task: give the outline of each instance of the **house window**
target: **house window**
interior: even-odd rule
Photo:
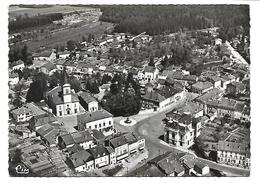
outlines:
[[[104,121],[103,126],[105,126],[105,122]]]
[[[77,109],[74,109],[74,112],[77,113]]]
[[[59,115],[62,116],[62,111],[59,111]]]
[[[101,127],[101,123],[100,122],[99,127]]]
[[[97,128],[97,125],[95,125],[95,128]]]
[[[89,129],[91,129],[91,126],[89,126]]]
[[[59,106],[59,110],[63,109],[61,108],[63,107]]]
[[[109,121],[109,125],[111,125],[111,121]]]

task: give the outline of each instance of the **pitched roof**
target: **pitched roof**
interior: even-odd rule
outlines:
[[[70,133],[63,135],[60,136],[60,137],[64,142],[67,146],[73,144],[77,144],[82,143],[84,142],[93,140],[93,138],[89,130],[83,130],[85,131],[73,132],[75,133]]]
[[[88,112],[81,114],[77,115],[77,119],[78,125],[80,124],[84,124],[98,120],[104,119],[107,118],[112,117],[114,116],[107,111],[103,109],[102,110],[98,110],[94,112]]]
[[[153,72],[157,69],[155,67],[151,66],[146,66],[144,70],[144,72],[155,73]]]
[[[64,128],[57,124],[56,125],[52,125],[47,123],[48,124],[43,125],[43,126],[36,130],[37,133],[46,140],[47,140],[50,145],[52,144],[56,144],[56,138],[60,135],[68,132],[64,129]]]
[[[43,52],[38,54],[39,57],[50,57],[50,55],[54,52],[50,50],[51,51],[43,51]]]
[[[96,129],[93,129],[92,132],[93,137],[97,140],[101,140],[105,139],[105,138],[104,134],[100,131]]]
[[[81,91],[80,91],[76,94],[80,95],[78,96],[83,99],[87,104],[94,101],[95,102],[97,102],[97,100],[87,92]]]
[[[237,153],[245,154],[249,155],[250,153],[250,149],[249,144],[242,143],[238,143],[225,141],[219,141],[218,144],[218,150],[223,151],[227,151]]]
[[[165,100],[165,97],[164,97],[158,93],[156,92],[153,91],[149,92],[145,92],[147,93],[141,96],[142,98],[143,99],[158,103],[159,103]]]
[[[54,88],[47,93],[47,95],[50,101],[55,105],[64,104],[62,92],[62,87],[60,86],[58,86]],[[77,94],[73,93],[71,95],[72,98],[72,102],[79,102],[79,100]]]
[[[25,63],[23,61],[19,59],[19,60],[16,61],[12,63],[11,64],[12,67],[23,64]]]
[[[106,146],[100,145],[98,146],[97,146],[93,148],[88,149],[87,151],[88,151],[93,155],[94,159],[95,159],[106,156],[106,155],[110,155],[109,154],[106,148],[104,147]]]
[[[178,93],[180,93],[182,90],[178,88],[170,87],[172,86],[166,86],[161,89],[156,90],[157,94],[158,93],[166,99],[171,97]]]
[[[32,115],[32,111],[30,109],[23,106],[23,107],[18,108],[11,111],[11,113],[17,115],[17,116],[22,114],[31,113]]]
[[[178,108],[178,112],[182,113],[181,114],[185,113],[186,114],[190,114],[192,115],[197,113],[203,110],[203,106],[201,104],[192,102],[189,102],[187,103],[182,107],[179,109]]]
[[[80,151],[76,153],[73,154],[69,157],[72,162],[74,167],[76,168],[83,165],[87,162],[93,160],[92,156],[88,151],[84,150]]]
[[[196,98],[196,100],[200,101],[200,102],[204,103],[211,100],[218,99],[224,92],[224,90],[221,90],[217,88],[214,88],[210,90],[204,94]]]
[[[167,175],[169,175],[175,172],[178,173],[179,173],[185,170],[184,168],[179,161],[179,157],[175,154],[172,152],[168,152],[162,155],[158,156],[150,161],[150,162],[155,164]]]
[[[130,133],[126,133],[124,136],[128,144],[130,144],[134,143],[138,141],[137,135],[135,133],[131,132]]]
[[[192,85],[192,87],[200,90],[209,89],[207,88],[213,87],[213,84],[211,82],[205,81],[207,82],[198,82]]]
[[[18,78],[19,77],[18,73],[13,72],[9,74],[9,78]]]
[[[117,137],[115,137],[113,138],[109,140],[109,141],[113,147],[114,148],[116,148],[126,144],[128,144],[127,140],[125,136],[126,135],[121,135]]]
[[[144,165],[129,173],[127,176],[136,177],[165,177],[166,175],[160,170],[155,166],[150,164],[146,164],[148,163],[144,164]]]
[[[44,64],[40,67],[43,68],[45,68],[50,71],[56,68],[56,67],[53,63],[49,62]]]

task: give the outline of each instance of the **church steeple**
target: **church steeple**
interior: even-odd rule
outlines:
[[[63,85],[68,84],[69,84],[68,79],[68,75],[66,71],[66,67],[64,67],[63,70],[63,75],[62,73],[63,77],[62,81],[63,79]]]
[[[72,100],[71,90],[71,86],[68,81],[68,76],[66,72],[66,68],[64,68],[63,73],[63,97],[64,103],[70,103]]]

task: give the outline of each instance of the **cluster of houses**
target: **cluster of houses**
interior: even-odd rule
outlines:
[[[139,138],[132,133],[117,135],[114,128],[113,115],[101,108],[96,98],[85,91],[75,92],[68,81],[66,72],[82,80],[85,75],[90,75],[94,73],[106,74],[112,76],[117,73],[132,73],[134,78],[141,83],[141,94],[142,110],[149,109],[156,111],[165,110],[178,103],[185,103],[181,108],[170,110],[163,121],[165,128],[164,141],[178,147],[189,148],[194,145],[196,138],[200,136],[205,124],[214,118],[229,115],[232,120],[236,119],[246,123],[250,121],[249,103],[243,99],[250,97],[247,91],[250,87],[248,80],[250,76],[248,66],[240,63],[232,62],[232,53],[227,63],[219,62],[215,63],[214,69],[204,69],[200,76],[191,75],[189,71],[184,70],[180,67],[170,66],[164,70],[158,61],[155,66],[146,66],[138,68],[128,66],[110,65],[109,59],[99,58],[95,54],[103,54],[108,46],[118,44],[117,48],[125,45],[119,45],[126,40],[138,40],[137,44],[151,41],[151,37],[143,33],[134,37],[130,37],[125,34],[116,34],[97,43],[83,51],[72,53],[67,51],[58,53],[54,50],[33,55],[33,64],[29,68],[35,69],[50,76],[56,71],[64,74],[63,82],[46,93],[45,104],[28,103],[10,111],[13,118],[20,125],[11,127],[12,131],[20,134],[22,138],[37,136],[46,144],[52,147],[58,145],[67,155],[67,160],[76,171],[84,171],[105,166],[112,165],[138,151],[145,148],[145,140]],[[187,174],[204,175],[208,173],[208,168],[198,161],[191,160],[192,156],[182,157],[167,153],[150,162],[142,168],[144,174],[155,170],[163,176],[180,176]],[[219,141],[218,146],[218,163],[235,164],[239,166],[250,166],[250,157],[248,147],[235,142],[231,143]],[[19,83],[19,76],[17,71],[25,68],[24,62],[20,60],[10,66],[9,82],[11,86]],[[77,121],[67,124],[58,120],[70,116],[75,116]],[[190,101],[186,101],[187,94],[197,95]],[[221,44],[216,40],[217,44]]]
[[[77,172],[88,171],[92,169],[99,168],[110,165],[113,165],[119,162],[123,159],[127,158],[134,153],[137,153],[145,148],[145,139],[139,138],[133,133],[125,133],[113,136],[109,138],[104,138],[106,137],[96,130],[91,130],[89,129],[84,131],[62,135],[58,139],[58,145],[67,155],[67,160],[71,167]]]
[[[186,176],[208,176],[210,175],[210,171],[209,167],[202,162],[196,159],[193,155],[189,154],[182,153],[176,154],[172,152],[169,151],[154,158],[150,160],[144,165],[127,175],[130,176],[154,177],[177,176],[175,177]]]

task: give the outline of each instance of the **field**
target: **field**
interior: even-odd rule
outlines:
[[[82,35],[86,37],[89,33],[93,33],[96,37],[104,33],[104,31],[108,30],[108,29],[112,28],[113,24],[104,22],[100,23],[101,22],[91,22],[93,23],[86,24],[76,28],[71,28],[65,29],[61,31],[53,33],[51,37],[52,38],[46,38],[39,40],[30,41],[26,42],[27,46],[30,51],[34,51],[38,50],[42,46],[46,47],[47,48],[53,48],[58,45],[58,46],[62,45],[66,46],[67,41],[70,40],[81,41],[82,39]]]
[[[9,6],[9,16],[11,17],[24,16],[26,13],[29,17],[34,16],[40,14],[60,13],[66,13],[76,11],[85,10],[90,8],[85,7],[67,6],[62,6],[56,5],[58,6],[54,6],[43,8],[21,8],[17,6]]]

